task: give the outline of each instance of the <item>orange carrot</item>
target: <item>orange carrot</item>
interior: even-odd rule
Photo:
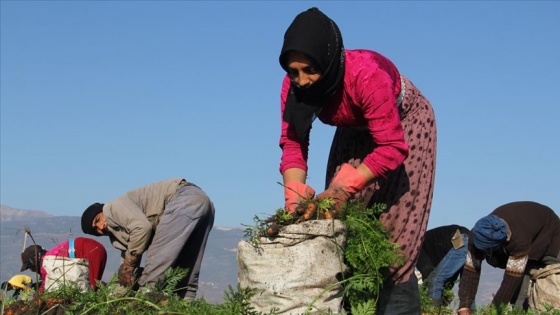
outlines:
[[[297,206],[295,210],[298,215],[303,215],[307,209],[309,203],[312,203],[310,202],[301,201]]]
[[[295,222],[298,223],[312,219],[312,218],[316,211],[317,205],[313,202],[309,202],[309,203],[306,210],[302,216]]]
[[[272,223],[266,230],[266,234],[269,236],[274,236],[278,235],[280,228],[280,226],[276,223]]]

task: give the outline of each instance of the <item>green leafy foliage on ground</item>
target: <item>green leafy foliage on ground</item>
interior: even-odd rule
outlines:
[[[220,304],[211,304],[202,299],[196,299],[189,301],[179,298],[173,291],[176,283],[174,279],[180,278],[186,274],[186,270],[177,269],[166,272],[166,280],[159,285],[151,292],[143,290],[134,291],[118,286],[116,279],[112,279],[108,284],[100,283],[97,291],[80,292],[77,288],[68,286],[56,291],[37,295],[32,292],[20,300],[7,299],[3,301],[3,314],[9,315],[24,314],[79,315],[94,314],[150,315],[159,314],[206,315],[266,315],[254,310],[248,302],[254,293],[251,289],[237,287],[236,289],[230,286],[228,291],[224,292],[224,302]],[[274,311],[268,314],[273,315]]]
[[[422,314],[437,315],[449,315],[456,314],[456,306],[453,302],[457,302],[455,294],[452,290],[452,286],[444,288],[442,299],[442,305],[440,309],[434,307],[427,293],[428,289],[426,285],[419,285],[422,313]],[[545,311],[532,310],[532,309],[526,311],[518,307],[510,307],[512,308],[504,307],[499,309],[492,305],[484,305],[486,306],[481,306],[472,312],[473,315],[560,315],[560,310],[555,310],[548,306]]]
[[[224,292],[224,302],[220,304],[210,304],[202,299],[187,301],[180,299],[175,294],[167,294],[172,290],[170,286],[161,291],[146,292],[140,291],[129,291],[116,297],[116,282],[112,281],[107,284],[100,284],[98,291],[81,292],[75,288],[67,287],[57,291],[36,296],[33,290],[23,296],[23,300],[15,300],[8,298],[3,301],[3,314],[7,315],[26,314],[64,315],[109,314],[134,315],[151,315],[155,314],[164,315],[273,315],[278,313],[272,312],[265,314],[255,311],[248,302],[254,293],[250,289],[237,287],[236,289],[230,286],[228,291]],[[507,311],[499,311],[491,305],[478,308],[473,314],[478,315],[560,315],[560,310],[549,309],[542,312],[531,310],[526,312],[520,309],[515,309]],[[449,307],[442,307],[439,312],[432,308],[427,299],[426,291],[421,287],[422,314],[456,314],[455,310]],[[370,303],[364,303],[352,310],[351,315],[366,314],[373,314]],[[331,313],[326,313],[322,315],[334,315]],[[181,271],[173,271],[174,275]],[[453,295],[452,291],[445,293]]]
[[[479,307],[476,311],[471,314],[476,315],[560,315],[560,310],[553,310],[552,308],[548,308],[544,311],[532,310],[525,311],[520,308],[514,308],[510,310],[506,309],[498,310],[495,306],[491,305],[486,306]]]
[[[348,204],[341,218],[347,228],[347,241],[344,252],[345,263],[349,268],[348,278],[343,281],[345,299],[349,302],[351,314],[374,314],[380,291],[389,273],[389,268],[402,263],[405,259],[399,253],[397,244],[388,241],[388,234],[377,218],[385,209],[387,205],[379,204],[367,208],[362,204],[356,202]]]
[[[454,314],[457,312],[450,306],[456,296],[450,287],[444,288],[442,295],[441,308],[437,308],[432,304],[432,300],[428,295],[428,285],[419,285],[420,298],[421,304],[421,309],[423,314],[430,314],[449,315]]]
[[[52,315],[80,315],[93,314],[150,315],[154,314],[167,315],[274,315],[279,313],[275,310],[265,314],[256,311],[249,302],[256,292],[250,288],[230,287],[224,294],[224,302],[220,304],[210,304],[203,299],[185,300],[178,297],[174,292],[177,283],[188,271],[181,269],[168,269],[163,280],[151,290],[131,290],[119,286],[115,277],[107,284],[99,283],[97,291],[80,292],[76,287],[68,286],[53,292],[36,295],[36,289],[22,293],[20,301],[7,297],[2,299],[1,315],[31,314]],[[349,315],[375,314],[378,296],[387,275],[390,266],[402,262],[403,257],[397,254],[398,248],[395,244],[388,241],[388,235],[376,217],[385,209],[384,204],[365,209],[360,203],[349,203],[343,211],[335,214],[347,227],[347,243],[345,248],[344,259],[349,271],[340,282],[344,288],[345,300],[348,304],[346,308]],[[260,237],[279,232],[268,229],[273,224],[282,225],[295,224],[302,216],[289,214],[283,209],[278,209],[273,217],[262,221],[255,215],[256,225],[246,227],[245,237],[257,248]],[[444,290],[443,305],[440,309],[435,309],[428,298],[426,287],[420,286],[420,294],[422,313],[447,315],[456,313],[451,304],[455,297],[450,287]],[[492,305],[479,307],[472,313],[475,315],[560,315],[560,311],[549,308],[543,311],[502,308],[498,309]],[[311,219],[324,219],[330,205],[327,199],[327,203],[316,203],[318,210]],[[335,315],[330,312],[320,315]]]
[[[210,304],[202,299],[187,301],[180,299],[174,294],[169,294],[172,290],[171,286],[166,287],[161,291],[146,292],[140,291],[129,291],[124,293],[115,294],[117,285],[115,281],[105,284],[100,284],[98,291],[81,292],[75,288],[67,287],[57,291],[36,296],[33,291],[23,295],[22,300],[14,300],[10,298],[3,300],[3,314],[7,315],[26,314],[64,315],[109,314],[133,315],[137,314],[144,315],[160,314],[179,315],[267,315],[255,311],[248,302],[254,293],[249,289],[237,287],[236,289],[230,286],[228,291],[224,292],[224,302],[220,304]],[[478,308],[473,314],[478,315],[560,315],[560,310],[549,309],[542,312],[531,310],[526,312],[520,309],[516,309],[505,311],[499,311],[494,307],[490,305]],[[422,314],[455,314],[455,310],[447,306],[442,307],[439,311],[435,310],[428,301],[426,290],[421,287]],[[355,307],[350,314],[373,314],[371,301]],[[445,294],[453,299],[453,292],[447,290]],[[177,275],[179,271],[172,271],[171,275]],[[322,315],[332,315],[332,313],[326,313]],[[275,315],[271,311],[268,315]]]

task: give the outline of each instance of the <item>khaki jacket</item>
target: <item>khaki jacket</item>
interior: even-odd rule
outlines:
[[[103,206],[103,213],[105,217],[110,235],[111,242],[114,247],[123,251],[122,258],[134,259],[139,258],[147,249],[156,230],[160,217],[169,201],[174,195],[178,188],[183,186],[187,183],[184,179],[178,178],[174,178],[146,185],[132,190],[108,203]]]

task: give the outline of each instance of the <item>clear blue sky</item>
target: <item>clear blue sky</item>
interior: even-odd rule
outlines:
[[[1,151],[1,204],[20,209],[42,210],[54,215],[78,216],[92,202],[107,202],[135,187],[171,177],[183,177],[201,186],[216,203],[216,226],[236,227],[253,223],[254,214],[264,217],[283,206],[283,189],[279,184],[280,83],[284,75],[277,61],[284,33],[296,14],[316,5],[339,24],[346,48],[374,49],[390,58],[427,96],[435,109],[438,131],[438,151],[434,199],[429,227],[455,223],[471,227],[481,217],[505,202],[530,199],[549,205],[560,214],[560,102],[558,96],[560,89],[560,2],[552,1],[327,1],[1,1]],[[309,184],[319,192],[323,189],[326,161],[334,128],[316,121],[311,138]]]

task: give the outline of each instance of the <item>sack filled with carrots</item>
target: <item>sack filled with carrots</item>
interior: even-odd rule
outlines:
[[[252,303],[264,305],[262,311],[268,312],[276,306],[280,314],[291,305],[281,305],[286,301],[299,299],[309,303],[299,309],[308,312],[317,311],[318,306],[325,302],[324,295],[309,289],[313,286],[317,286],[327,292],[329,288],[336,288],[337,292],[329,292],[331,301],[336,296],[335,303],[330,305],[329,310],[341,313],[357,308],[362,308],[374,311],[380,289],[387,278],[391,267],[402,263],[404,259],[397,245],[389,241],[389,235],[377,218],[387,207],[383,204],[375,204],[368,207],[358,201],[350,201],[336,211],[331,210],[328,198],[322,200],[303,200],[297,207],[295,213],[289,213],[284,209],[277,209],[274,215],[262,220],[257,216],[253,217],[257,225],[248,226],[244,233],[247,240],[240,241],[238,248],[238,278],[241,286],[259,289]],[[305,283],[314,277],[307,273],[320,269],[317,264],[327,262],[328,280],[321,280],[321,284],[310,282],[310,288],[295,288],[290,283]],[[320,244],[312,244],[312,238],[324,241]],[[301,299],[302,291],[303,293],[309,299]],[[326,253],[332,256],[326,257],[321,253]],[[259,272],[254,271],[256,265]],[[320,258],[314,260],[313,256]],[[288,287],[292,289],[283,290]]]

